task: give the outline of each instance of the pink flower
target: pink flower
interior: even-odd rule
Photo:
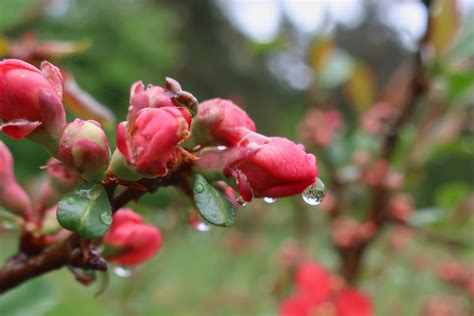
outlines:
[[[254,197],[271,197],[275,198],[293,195],[301,192],[316,180],[318,174],[318,170],[316,166],[316,158],[311,154],[307,154],[302,145],[298,145],[285,138],[277,137],[267,137],[254,133],[249,133],[250,137],[243,141],[250,141],[246,146],[262,146],[259,149],[241,159],[229,165],[224,171],[226,175],[230,175],[236,178],[239,192],[244,200],[249,201]],[[258,145],[253,142],[253,140],[259,141]]]
[[[20,60],[14,59],[6,59],[0,62],[0,118],[3,122],[2,129],[6,134],[16,139],[30,135],[30,139],[44,144],[50,142],[58,141],[61,132],[65,125],[65,114],[63,106],[61,102],[62,94],[62,77],[58,68],[47,62],[43,62],[40,70],[33,66]]]
[[[336,297],[335,302],[337,312],[337,316],[368,316],[373,315],[373,309],[371,301],[364,295],[355,289],[348,288],[345,289]]]
[[[145,88],[143,82],[137,81],[131,86],[130,95],[130,104],[127,118],[130,120],[135,116],[137,112],[144,108],[158,108],[166,106],[174,107],[175,105],[172,99],[170,94],[163,88],[159,86],[149,85]]]
[[[331,277],[329,273],[321,266],[315,263],[306,263],[300,266],[296,274],[295,281],[298,293],[302,295],[310,298],[312,302],[317,303],[325,301],[329,296],[331,289]]]
[[[299,128],[300,137],[310,143],[321,146],[327,146],[332,142],[336,134],[341,127],[343,122],[341,113],[337,110],[333,109],[325,110],[315,109],[311,109],[306,115],[304,120]]]
[[[162,243],[162,237],[160,231],[155,227],[144,223],[142,217],[138,214],[127,208],[119,209],[114,215],[112,224],[110,229],[104,237],[104,244],[112,247],[115,253],[108,257],[107,259],[118,264],[125,265],[136,265],[148,260],[157,253]]]
[[[181,147],[178,145],[189,136],[191,123],[189,113],[184,109],[167,106],[159,108],[146,108],[141,110],[132,118],[130,122],[124,122],[120,123],[117,129],[117,146],[119,150],[133,169],[145,177],[156,177],[165,175],[179,158]]]
[[[398,193],[389,199],[388,205],[391,217],[396,220],[402,222],[407,222],[410,218],[414,210],[414,206],[412,198],[408,194]]]
[[[295,295],[285,299],[282,303],[279,310],[279,316],[311,316],[310,312],[314,305],[312,301],[308,298],[300,295]]]
[[[367,222],[359,222],[351,218],[341,217],[334,222],[332,231],[331,235],[334,243],[339,247],[344,248],[349,248],[363,243],[370,239],[374,235],[376,231],[376,227],[374,223],[369,221]]]
[[[54,158],[49,158],[47,165],[47,169],[48,177],[52,186],[53,186],[55,190],[62,193],[66,193],[71,191],[78,185],[81,180],[80,176],[76,173],[68,169],[60,163],[61,162]]]
[[[243,134],[249,131],[256,132],[255,124],[247,114],[247,113],[231,101],[217,98],[202,102],[199,106],[199,110],[194,122],[196,128],[193,134],[199,144],[216,145],[224,145],[231,146],[237,144],[241,139]]]
[[[105,175],[105,170],[107,169],[110,159],[110,150],[107,138],[99,123],[91,120],[85,121],[76,118],[73,122],[69,123],[64,130],[60,140],[59,157],[66,166],[75,170],[85,179],[89,181],[102,181]]]
[[[32,207],[30,199],[22,187],[17,182],[13,172],[13,158],[8,148],[4,143],[0,141],[0,205],[7,209],[25,217],[29,217],[31,214]]]
[[[361,125],[363,130],[368,133],[375,135],[380,134],[383,130],[388,121],[392,119],[396,113],[390,105],[389,103],[381,102],[376,104],[361,116]]]
[[[285,299],[282,303],[279,310],[280,316],[307,316],[320,315],[343,316],[373,316],[373,311],[372,304],[370,299],[355,289],[347,287],[344,283],[338,280],[339,276],[333,276],[322,267],[316,263],[305,263],[299,267],[296,273],[295,284],[296,282],[296,294]]]
[[[144,84],[140,81],[135,82],[131,87],[130,94],[130,103],[127,118],[130,121],[141,109],[148,108],[175,107],[186,108],[187,111],[183,111],[183,115],[185,115],[187,120],[190,120],[190,113],[194,115],[197,110],[198,102],[194,96],[188,92],[182,90],[180,84],[175,80],[171,78],[166,78],[166,87],[155,86],[150,84],[145,88]]]

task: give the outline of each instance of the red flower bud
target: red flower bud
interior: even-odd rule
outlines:
[[[110,151],[107,138],[99,123],[91,120],[85,121],[76,118],[74,121],[68,124],[63,133],[60,140],[59,158],[68,167],[78,171],[83,178],[89,181],[100,181],[103,179],[110,160]]]
[[[255,132],[256,128],[254,123],[245,111],[229,100],[217,98],[205,101],[199,105],[198,113],[195,119],[196,129],[192,132],[196,137],[196,141],[201,144],[224,145],[232,146],[238,143],[241,139],[242,133],[242,129]]]
[[[187,138],[190,132],[190,117],[188,112],[184,109],[173,107],[163,107],[161,108],[146,108],[141,110],[134,116],[130,122],[121,122],[117,128],[117,147],[130,165],[138,172],[146,177],[156,177],[165,175],[170,167],[178,160],[180,152],[179,143]]]
[[[8,148],[4,143],[0,141],[0,205],[5,208],[25,217],[29,217],[31,214],[32,207],[30,199],[24,190],[17,182],[13,172],[13,158]]]
[[[338,316],[369,316],[373,315],[373,310],[372,303],[369,298],[364,295],[355,289],[349,288],[345,289],[336,297],[335,302],[337,313]]]
[[[311,316],[315,308],[315,304],[307,297],[299,295],[295,295],[285,299],[282,303],[279,310],[279,316]]]
[[[145,88],[143,82],[137,81],[131,86],[130,95],[130,104],[127,119],[130,120],[136,115],[136,113],[142,109],[150,107],[151,108],[158,108],[166,106],[174,107],[175,105],[172,99],[170,94],[163,88],[159,86],[149,85]]]
[[[71,191],[78,185],[81,180],[80,176],[76,173],[68,169],[60,163],[61,162],[54,158],[49,158],[47,165],[47,169],[48,177],[52,186],[53,186],[56,191],[62,193],[66,193]]]
[[[161,246],[162,242],[162,237],[160,231],[155,227],[150,225],[144,224],[142,217],[130,209],[124,208],[116,212],[113,217],[113,221],[110,229],[104,237],[104,243],[118,249],[119,253],[108,257],[108,260],[123,265],[134,265],[142,263],[155,255]]]
[[[318,170],[316,166],[316,158],[311,154],[307,154],[302,145],[298,145],[285,138],[277,137],[265,137],[255,133],[249,133],[260,136],[258,137],[252,136],[247,138],[252,141],[246,146],[254,146],[253,140],[257,140],[261,144],[261,148],[255,152],[230,165],[224,170],[226,175],[230,175],[235,177],[237,181],[239,192],[246,201],[250,201],[253,197],[281,197],[293,195],[301,192],[316,180],[318,174]],[[262,144],[262,139],[266,140]]]
[[[58,68],[47,62],[43,62],[40,70],[33,66],[20,60],[14,59],[7,59],[0,62],[0,118],[3,122],[2,129],[7,135],[17,139],[30,135],[30,139],[47,145],[52,142],[56,143],[65,124],[65,114],[63,106],[61,102],[62,94],[62,77]],[[53,148],[52,144],[48,147]]]

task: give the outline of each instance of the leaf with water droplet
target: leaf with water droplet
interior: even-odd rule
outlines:
[[[230,226],[235,223],[236,215],[236,210],[234,205],[219,191],[215,188],[200,174],[196,174],[194,186],[194,200],[198,211],[203,218],[210,223],[219,226]]]
[[[111,206],[106,192],[102,185],[90,182],[81,185],[74,191],[64,196],[58,203],[57,216],[59,223],[65,228],[78,233],[83,237],[87,239],[93,239],[98,238],[104,235],[112,222],[112,215]]]

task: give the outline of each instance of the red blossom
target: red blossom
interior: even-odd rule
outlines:
[[[395,113],[392,107],[388,103],[382,102],[377,103],[370,109],[362,115],[361,122],[362,129],[366,132],[370,134],[376,135],[382,133],[384,128],[388,121],[392,119]]]
[[[396,220],[403,222],[407,222],[410,218],[413,212],[414,208],[413,200],[408,194],[398,193],[390,198],[388,205],[391,217]]]
[[[62,162],[66,164],[68,167],[78,171],[82,177],[89,181],[95,180],[100,181],[103,179],[110,160],[110,150],[107,138],[99,123],[91,120],[85,121],[76,118],[73,122],[69,123],[64,130],[60,140],[59,156]]]
[[[309,262],[301,265],[296,272],[295,282],[296,284],[296,293],[283,301],[279,309],[280,316],[307,316],[320,315],[343,316],[373,316],[373,309],[371,300],[356,289],[348,287],[339,281],[337,276],[333,276],[324,268],[318,264]]]
[[[326,110],[316,109],[312,109],[306,114],[302,123],[299,128],[300,137],[309,143],[324,147],[330,144],[338,131],[342,126],[343,122],[341,113],[337,110],[333,109]]]
[[[149,85],[145,88],[143,82],[137,81],[131,86],[130,93],[130,104],[128,113],[127,118],[130,120],[135,116],[137,112],[144,108],[158,108],[166,106],[175,106],[170,94],[163,88],[159,86]]]
[[[275,198],[288,196],[300,193],[317,179],[318,171],[314,155],[306,153],[302,145],[298,145],[285,138],[277,137],[267,137],[254,133],[249,135],[259,135],[258,139],[254,136],[250,139],[246,139],[241,143],[249,143],[245,146],[250,146],[254,144],[253,140],[257,140],[259,143],[254,145],[261,146],[258,150],[227,166],[224,174],[236,177],[239,192],[245,201],[249,201],[254,197],[271,197]]]
[[[371,301],[365,296],[355,289],[351,288],[347,288],[342,291],[335,299],[335,303],[337,312],[337,316],[365,316],[373,314],[373,309]]]
[[[215,145],[223,145],[232,146],[238,143],[241,139],[243,135],[249,131],[256,132],[255,124],[245,111],[231,101],[224,99],[216,98],[205,101],[200,104],[198,113],[195,119],[196,131],[195,136],[199,143]]]
[[[0,141],[0,206],[5,207],[5,208],[25,217],[29,217],[31,214],[32,207],[30,199],[24,190],[17,182],[13,172],[13,158],[8,148],[4,143]]]
[[[130,122],[124,122],[120,123],[117,129],[117,147],[127,161],[137,172],[146,177],[154,177],[166,175],[171,164],[180,157],[180,149],[179,144],[189,136],[190,120],[189,114],[186,110],[174,107],[167,106],[159,108],[145,108],[141,110],[134,116]],[[188,113],[187,117],[184,113]]]
[[[104,237],[104,243],[114,248],[115,253],[107,258],[110,261],[123,265],[136,265],[148,260],[157,253],[162,243],[162,237],[160,231],[155,227],[144,223],[142,217],[138,214],[127,208],[119,209],[114,215],[112,224],[110,229]]]
[[[333,225],[332,234],[332,238],[334,242],[338,247],[345,248],[349,248],[353,246],[358,245],[366,241],[372,237],[376,230],[375,224],[372,222],[365,222],[363,223],[353,219],[344,217],[341,217],[336,220]]]
[[[61,162],[54,158],[50,158],[47,163],[47,169],[48,177],[51,183],[55,189],[59,192],[68,192],[72,190],[81,180],[80,176],[76,173],[65,167]]]
[[[40,70],[32,65],[17,59],[6,59],[0,62],[0,118],[3,122],[2,129],[6,134],[16,139],[31,135],[33,140],[40,142],[49,142],[58,139],[62,130],[66,124],[64,108],[61,102],[62,94],[62,77],[58,68],[47,62],[43,62]]]
[[[303,296],[309,297],[313,303],[319,303],[328,299],[331,289],[331,278],[329,273],[321,266],[315,263],[305,263],[300,266],[296,274],[295,279],[296,287],[299,294]]]

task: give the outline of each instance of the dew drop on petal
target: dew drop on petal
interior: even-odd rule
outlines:
[[[302,197],[305,202],[306,203],[310,205],[319,205],[322,201],[326,193],[325,190],[325,186],[323,182],[318,178],[316,181],[305,189],[302,194]]]
[[[132,273],[130,269],[120,266],[115,266],[113,270],[114,274],[120,277],[126,278],[131,276]]]
[[[276,198],[268,197],[266,197],[263,199],[266,203],[271,204],[272,204],[276,202]]]

